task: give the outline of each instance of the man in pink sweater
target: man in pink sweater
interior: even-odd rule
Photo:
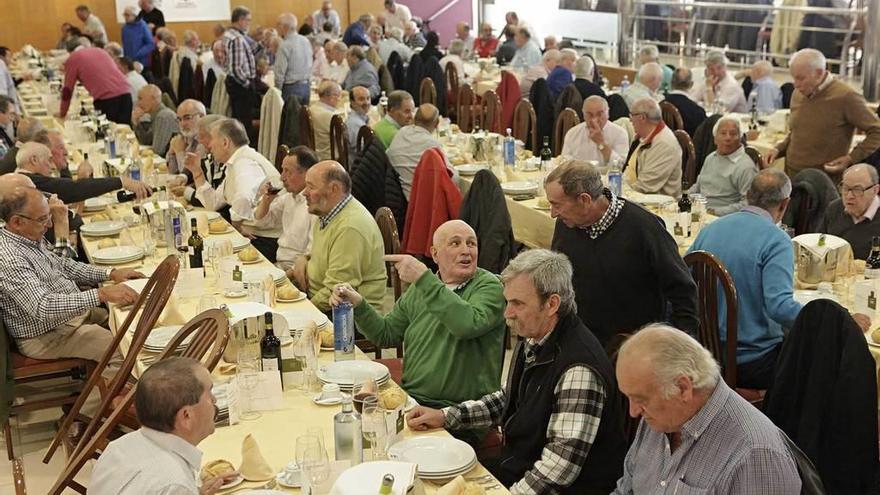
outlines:
[[[94,107],[105,114],[109,120],[121,124],[131,124],[132,101],[127,80],[109,54],[103,49],[91,47],[79,47],[70,54],[64,65],[65,78],[63,87],[59,117],[64,118],[68,111],[77,80],[84,86],[94,99]]]

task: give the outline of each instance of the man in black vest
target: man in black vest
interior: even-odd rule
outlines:
[[[670,91],[666,93],[665,100],[677,108],[682,118],[684,126],[684,130],[693,138],[696,132],[697,127],[705,121],[707,117],[706,113],[702,106],[693,100],[690,96],[689,92],[693,85],[693,78],[690,69],[683,67],[674,70],[670,85]]]
[[[419,406],[407,418],[411,430],[426,430],[432,428],[465,429],[501,426],[505,438],[500,457],[480,460],[513,493],[550,493],[605,494],[611,492],[622,469],[626,446],[623,430],[621,403],[613,370],[604,350],[595,337],[578,318],[572,283],[572,267],[565,255],[541,249],[524,252],[511,261],[502,274],[506,304],[505,317],[511,330],[525,339],[516,347],[505,387],[476,401],[470,401],[441,410]]]

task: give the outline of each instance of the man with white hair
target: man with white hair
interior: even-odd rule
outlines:
[[[24,117],[19,120],[16,132],[15,142],[0,160],[0,175],[13,172],[16,168],[16,156],[23,143],[36,140],[38,136],[46,131],[45,127],[39,119],[32,117]],[[63,169],[58,169],[63,173]]]
[[[211,57],[207,61],[203,61],[203,76],[207,82],[208,73],[213,70],[216,79],[226,74],[226,58],[227,56],[225,43],[221,38],[212,42],[212,49],[210,53]]]
[[[480,36],[476,39],[474,41],[473,49],[477,54],[480,57],[486,58],[494,55],[499,43],[499,38],[493,35],[492,25],[487,22],[483,22],[480,27]]]
[[[47,230],[43,237],[48,243],[48,247],[52,252],[60,257],[75,259],[78,255],[76,247],[77,243],[76,233],[83,224],[81,217],[69,210],[62,200],[53,194],[47,197],[49,207],[52,217],[52,228]],[[0,202],[5,195],[14,194],[17,188],[37,189],[30,177],[26,174],[14,172],[0,176]]]
[[[378,52],[383,64],[387,64],[390,56],[392,52],[397,52],[398,54],[405,63],[408,63],[413,54],[412,49],[403,43],[403,30],[399,28],[393,28],[385,31],[387,36],[380,41],[378,45]]]
[[[874,111],[868,108],[864,97],[846,83],[835,78],[826,68],[826,57],[816,49],[802,49],[792,56],[789,69],[796,89],[791,102],[790,129],[788,136],[767,153],[765,163],[769,166],[777,157],[786,157],[785,170],[792,178],[801,170],[809,168],[820,168],[836,177],[851,164],[861,162],[880,147],[880,121]],[[865,139],[852,148],[852,139],[856,129],[865,133]]]
[[[330,63],[329,68],[329,79],[341,84],[345,81],[350,70],[347,58],[348,46],[344,43],[340,41],[331,44],[330,50],[326,54],[327,58]]]
[[[870,253],[873,237],[880,235],[880,217],[876,214],[880,206],[878,195],[880,188],[877,169],[870,165],[863,163],[851,166],[844,171],[841,186],[842,196],[829,204],[819,231],[844,238],[852,248],[854,257],[858,259],[866,259]]]
[[[709,50],[705,59],[705,84],[696,85],[692,93],[694,100],[702,102],[705,108],[711,108],[716,104],[720,107],[722,112],[733,112],[744,113],[748,111],[747,103],[741,86],[727,69],[728,60],[723,52],[719,50]]]
[[[313,103],[309,108],[311,115],[314,132],[315,142],[315,151],[320,160],[330,160],[330,130],[331,120],[334,115],[342,115],[343,111],[339,106],[339,102],[342,92],[341,86],[333,81],[327,80],[320,83],[317,92],[319,100]]]
[[[161,156],[165,155],[172,137],[179,129],[177,118],[174,111],[165,106],[161,99],[161,91],[159,87],[151,84],[145,87],[139,92],[137,105],[132,112],[132,127],[140,144],[150,146],[155,154]]]
[[[544,38],[544,50],[556,49],[560,49],[558,41],[556,37],[552,35],[549,35]]]
[[[90,8],[86,5],[78,5],[75,10],[76,16],[83,24],[82,33],[90,37],[93,42],[100,47],[102,47],[107,44],[108,40],[106,29],[101,19],[91,12]]]
[[[412,20],[412,15],[410,9],[406,6],[398,3],[394,0],[384,0],[384,7],[386,11],[384,26],[386,30],[397,27],[403,29],[407,23]]]
[[[411,20],[404,24],[404,41],[406,45],[413,49],[422,48],[426,45],[427,42],[425,37],[414,21]]]
[[[123,16],[125,23],[122,27],[121,33],[122,41],[122,46],[124,55],[145,66],[149,65],[150,56],[155,47],[155,44],[150,29],[144,21],[137,18],[135,7],[129,6],[124,9]]]
[[[343,88],[348,91],[357,86],[361,86],[367,88],[370,92],[372,101],[375,101],[379,97],[381,89],[380,90],[379,81],[377,70],[366,58],[365,50],[359,46],[351,46],[348,50],[346,57],[348,63],[349,71],[342,84]]]
[[[629,139],[626,130],[614,123],[609,121],[609,106],[607,100],[600,96],[592,95],[585,100],[583,106],[584,122],[572,127],[565,135],[561,155],[585,161],[596,161],[604,167],[609,166],[614,159],[621,163],[629,150]]]
[[[660,91],[664,92],[669,90],[673,71],[673,69],[666,65],[661,63],[660,59],[659,48],[655,45],[644,45],[640,50],[638,55],[640,65],[644,65],[652,62],[659,64],[663,72],[662,81],[660,87]]]
[[[524,27],[518,27],[515,33],[515,42],[517,49],[515,54],[509,65],[514,69],[524,70],[538,63],[541,59],[541,51],[536,41],[532,40],[532,35],[528,29]]]
[[[339,37],[341,30],[340,18],[338,12],[332,8],[332,2],[329,0],[323,0],[320,9],[315,11],[312,15],[313,21],[313,25],[320,29],[328,22],[331,26],[331,31],[332,37],[337,38]]]
[[[662,101],[662,94],[658,92],[662,83],[663,73],[660,65],[654,62],[650,62],[640,66],[637,76],[637,80],[624,89],[621,94],[632,114],[634,103],[640,99],[649,98],[655,101]]]
[[[200,48],[201,44],[198,34],[193,30],[185,30],[183,33],[183,44],[173,52],[170,62],[168,75],[175,93],[179,97],[182,95],[191,95],[191,89],[187,90],[181,90],[181,78],[183,65],[185,61],[189,61],[189,71],[187,74],[190,79],[184,78],[184,84],[191,87],[192,81],[199,59],[198,51]]]
[[[714,254],[727,269],[733,279],[737,296],[737,387],[765,389],[772,387],[776,360],[784,339],[784,328],[790,328],[803,306],[793,298],[793,271],[795,262],[790,239],[777,225],[790,201],[791,180],[780,169],[765,169],[754,177],[747,194],[748,204],[741,211],[713,221],[701,230],[689,251],[703,250]],[[723,347],[726,340],[726,308],[721,307],[718,314],[720,335]],[[751,239],[747,244],[741,239]]]
[[[551,49],[542,54],[540,62],[529,67],[525,74],[520,81],[520,85],[521,97],[528,99],[531,88],[535,81],[542,78],[546,79],[550,73],[559,63],[561,59],[561,52],[555,49]]]
[[[750,76],[752,83],[752,89],[748,98],[748,102],[749,108],[755,107],[760,113],[771,114],[782,107],[782,95],[781,90],[772,77],[773,68],[769,61],[761,60],[753,64],[750,72]]]
[[[282,89],[282,98],[286,101],[291,96],[297,96],[301,105],[308,105],[310,97],[310,75],[312,67],[312,49],[311,44],[307,38],[298,34],[296,30],[298,21],[295,15],[287,12],[278,16],[277,27],[278,33],[282,40],[275,57],[274,71],[275,77],[275,86]]]
[[[461,21],[456,24],[456,39],[463,41],[463,52],[460,54],[463,59],[471,59],[473,52],[475,39],[471,32],[470,24],[464,21]]]
[[[208,114],[203,103],[194,99],[187,99],[179,104],[176,111],[179,125],[179,133],[171,139],[166,159],[169,173],[174,174],[183,174],[185,169],[183,165],[187,153],[197,153],[199,148],[198,135],[199,121]]]
[[[556,98],[568,86],[573,83],[574,77],[573,73],[578,57],[577,53],[574,49],[568,48],[560,50],[560,60],[556,67],[554,67],[547,77],[547,84],[552,98]]]
[[[427,103],[419,106],[415,114],[412,125],[404,126],[397,132],[386,151],[389,161],[399,174],[402,188],[405,197],[409,202],[415,171],[424,152],[432,148],[439,148],[444,157],[448,169],[455,183],[458,179],[458,173],[451,165],[440,143],[433,135],[439,123],[440,115],[436,106]]]
[[[696,181],[688,192],[692,194],[699,193],[706,197],[708,210],[712,215],[723,216],[739,211],[746,205],[746,196],[753,179],[758,172],[758,166],[746,152],[741,140],[743,132],[739,118],[726,116],[718,120],[713,127],[713,133],[716,150],[706,157],[704,164]]]
[[[605,92],[594,82],[595,70],[595,63],[592,57],[586,55],[579,58],[575,64],[574,75],[574,85],[584,100],[594,95],[606,98]]]
[[[463,62],[466,44],[463,40],[456,38],[450,42],[446,55],[439,60],[440,67],[445,71],[447,64],[451,63],[455,66],[458,76],[460,82],[464,80],[465,76]]]
[[[801,493],[801,482],[796,462],[787,447],[782,433],[768,418],[727,386],[721,378],[719,367],[707,350],[691,336],[670,326],[655,324],[642,329],[624,343],[618,354],[616,374],[620,390],[629,400],[629,415],[642,418],[633,443],[630,447],[623,466],[624,472],[611,495],[629,495],[645,493],[706,493],[721,494],[744,493],[759,495],[795,495]]]
[[[662,194],[676,198],[681,197],[682,185],[681,179],[682,173],[682,150],[672,131],[664,124],[658,103],[653,98],[644,98],[632,103],[630,116],[633,127],[638,139],[632,144],[624,171],[625,180],[633,190],[646,194]]]
[[[526,250],[512,260],[502,273],[503,293],[507,303],[504,316],[512,332],[523,338],[517,346],[510,364],[506,386],[475,400],[471,400],[442,409],[417,406],[406,419],[411,430],[423,430],[444,427],[450,430],[458,430],[501,426],[505,438],[499,457],[480,459],[489,471],[513,494],[557,493],[604,494],[610,491],[620,473],[626,445],[621,419],[621,400],[611,364],[604,350],[593,334],[578,318],[572,279],[572,265],[564,254],[542,249]]]

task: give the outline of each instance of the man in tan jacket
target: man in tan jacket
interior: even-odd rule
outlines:
[[[651,98],[643,98],[635,101],[631,107],[631,121],[638,140],[631,149],[625,170],[626,181],[634,191],[646,194],[662,194],[678,198],[682,194],[682,152],[674,133],[663,123],[661,111],[657,102]]]

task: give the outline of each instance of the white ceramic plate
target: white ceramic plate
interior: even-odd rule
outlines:
[[[230,325],[249,317],[254,317],[263,315],[267,312],[273,313],[273,333],[283,340],[283,335],[289,335],[289,325],[283,314],[273,310],[268,306],[264,304],[253,302],[228,303],[227,307],[232,315],[230,319]]]
[[[134,246],[115,246],[97,250],[93,255],[93,260],[104,262],[117,262],[121,260],[127,260],[131,261],[143,257],[144,253],[143,248]]]
[[[292,299],[283,299],[279,297],[275,297],[277,302],[288,303],[298,302],[306,299],[306,294],[303,292],[301,292],[299,297]]]
[[[250,265],[260,263],[264,260],[263,259],[258,257],[257,259],[253,260],[244,261],[239,258],[239,262],[245,265]]]
[[[117,234],[123,230],[126,226],[125,222],[114,220],[103,220],[83,224],[79,232],[85,235],[97,237],[108,236]]]
[[[361,463],[342,472],[334,483],[329,495],[346,495],[377,492],[376,487],[380,486],[384,475],[389,473],[393,475],[395,480],[391,493],[395,495],[402,495],[406,494],[414,477],[415,466],[411,463],[388,461],[374,461]]]
[[[500,184],[504,193],[513,195],[522,194],[536,194],[538,186],[532,182],[524,181],[516,181],[512,182],[507,182]]]
[[[246,247],[250,244],[250,240],[240,235],[235,236],[226,237],[222,238],[214,237],[209,237],[204,240],[205,247],[215,244],[217,244],[225,240],[231,241],[234,253]]]
[[[419,475],[439,475],[460,471],[477,460],[473,448],[463,441],[448,437],[426,436],[420,436],[404,440],[393,445],[389,450],[389,459],[417,463]]]
[[[242,278],[244,282],[263,280],[267,274],[272,276],[273,280],[277,283],[286,280],[286,275],[285,271],[273,266],[266,266],[264,267],[246,267],[242,269]]]
[[[114,203],[114,201],[107,197],[92,197],[94,198],[89,198],[84,201],[84,211],[89,212],[100,211],[104,209],[109,205]]]
[[[281,316],[285,319],[289,329],[293,332],[304,328],[308,322],[313,322],[319,330],[330,322],[329,318],[322,313],[318,314],[309,313],[308,315],[295,311],[287,311],[285,312],[281,312]]]
[[[485,170],[489,169],[489,165],[473,164],[465,164],[454,167],[461,176],[473,176],[481,170]]]
[[[667,204],[671,203],[675,201],[675,199],[669,196],[658,194],[640,194],[633,197],[633,201],[641,204],[645,206],[663,206]]]
[[[199,214],[204,214],[209,222],[217,219],[221,217],[220,213],[214,211],[204,210],[195,211],[189,212],[187,214],[188,219],[198,218]]]
[[[388,368],[383,364],[367,360],[349,360],[347,361],[338,361],[321,366],[317,371],[317,376],[322,382],[329,383],[336,383],[343,387],[352,387],[356,376],[370,376],[377,381],[387,381],[389,374]]]
[[[223,490],[237,486],[244,482],[244,480],[243,476],[239,475],[239,476],[223,485],[220,488],[220,490]]]
[[[795,290],[793,296],[795,300],[803,305],[805,305],[810,302],[817,299],[828,299],[833,301],[838,302],[837,297],[833,294],[822,294],[817,290]]]
[[[321,394],[317,394],[319,395],[314,396],[312,400],[316,404],[320,406],[329,406],[341,404],[342,400],[341,395],[340,397],[324,399],[320,399]]]
[[[157,327],[152,330],[145,341],[144,347],[161,350],[165,348],[173,337],[175,336],[182,327],[182,325],[178,325],[172,326]],[[195,334],[193,333],[187,337],[182,344],[182,348],[186,346]]]

